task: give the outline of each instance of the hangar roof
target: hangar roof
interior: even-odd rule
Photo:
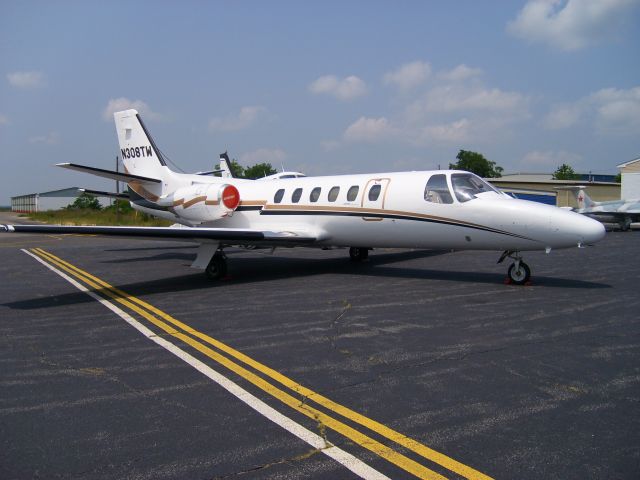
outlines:
[[[16,198],[33,196],[37,195],[43,197],[73,197],[78,196],[80,192],[78,187],[72,187],[63,189],[44,192],[39,192],[28,194],[20,195],[12,197],[12,199]]]

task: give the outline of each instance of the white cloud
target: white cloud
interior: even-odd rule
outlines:
[[[519,13],[516,19],[508,23],[507,28],[508,32],[529,42],[542,43],[568,51],[573,51],[614,38],[619,33],[629,16],[629,11],[639,4],[638,0],[529,0]]]
[[[394,129],[388,119],[384,117],[372,118],[362,116],[345,130],[344,135],[344,139],[348,141],[365,142],[375,142],[389,137],[394,134]]]
[[[553,107],[544,120],[544,126],[550,129],[557,130],[569,128],[581,123],[591,124],[600,134],[622,134],[637,135],[640,130],[640,86],[629,89],[622,89],[608,88],[597,91],[580,99],[573,103],[564,104]]]
[[[445,124],[433,125],[429,125],[423,128],[418,138],[416,143],[424,144],[433,142],[440,143],[447,143],[458,144],[470,140],[470,132],[472,125],[468,119],[464,118],[457,121]]]
[[[390,141],[419,146],[439,144],[447,145],[474,142],[489,142],[498,138],[502,139],[510,133],[512,127],[530,117],[529,106],[531,98],[520,93],[485,87],[475,78],[480,74],[479,70],[460,65],[451,71],[436,76],[436,85],[429,89],[418,98],[412,101],[400,112],[390,118],[385,116],[375,117],[363,116],[347,127],[343,135],[343,140],[351,142],[373,142]]]
[[[431,73],[431,67],[428,63],[420,61],[414,61],[414,62],[403,65],[396,70],[385,74],[383,78],[384,85],[393,85],[404,91],[414,88],[424,83]]]
[[[255,123],[261,113],[265,112],[266,108],[259,106],[246,106],[241,108],[238,113],[229,115],[223,118],[221,117],[212,118],[209,122],[209,130],[213,132],[229,132],[243,130]]]
[[[327,75],[319,78],[310,84],[308,88],[311,93],[318,94],[325,94],[333,96],[341,100],[352,100],[367,93],[367,86],[361,79],[356,76],[351,76],[341,79],[333,75]]]
[[[428,111],[437,112],[467,112],[472,110],[500,112],[509,112],[515,115],[527,115],[529,98],[517,92],[506,92],[496,88],[490,89],[479,87],[455,86],[435,87],[429,91],[424,101],[423,107]]]
[[[6,75],[10,85],[17,88],[28,89],[42,88],[42,87],[46,86],[46,80],[44,74],[40,72],[33,71],[29,72],[13,72]]]
[[[526,154],[520,162],[522,168],[529,172],[533,172],[542,170],[547,172],[551,169],[555,170],[555,168],[563,164],[566,164],[574,166],[582,161],[582,157],[579,155],[574,153],[563,151],[533,151]]]
[[[602,133],[610,133],[638,135],[640,132],[640,86],[626,90],[610,88],[601,90],[591,95],[591,101],[595,104],[596,112],[596,127]]]
[[[7,125],[10,123],[9,120],[9,119],[6,115],[2,114],[0,114],[0,126]]]
[[[578,104],[561,104],[563,105],[558,105],[552,108],[551,112],[547,114],[543,122],[545,127],[552,130],[558,130],[568,128],[576,124],[580,120],[583,108]]]
[[[113,114],[116,112],[131,109],[137,110],[143,119],[157,120],[161,120],[163,116],[151,110],[151,108],[144,102],[140,100],[130,100],[123,97],[114,99],[110,99],[102,114],[104,120],[109,122],[113,121]]]
[[[28,141],[33,144],[41,143],[49,145],[54,145],[59,143],[59,132],[51,132],[46,135],[30,137]]]
[[[277,169],[284,160],[286,160],[287,156],[286,152],[279,148],[258,148],[260,149],[245,153],[239,156],[240,161],[242,164],[251,166],[257,163],[269,163]]]
[[[440,77],[448,81],[457,82],[466,80],[475,77],[482,75],[482,70],[478,68],[473,68],[469,67],[464,64],[460,64],[451,70],[440,73]]]

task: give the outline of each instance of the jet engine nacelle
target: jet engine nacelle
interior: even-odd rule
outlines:
[[[174,213],[181,218],[193,223],[199,223],[217,220],[232,215],[240,203],[240,197],[238,189],[234,186],[229,184],[215,185],[210,185],[202,184],[182,188],[177,190],[174,195],[173,207]]]

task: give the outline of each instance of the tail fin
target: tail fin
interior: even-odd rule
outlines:
[[[149,133],[136,110],[131,109],[114,113],[114,117],[119,144],[121,157],[127,173],[156,178],[164,178],[169,171],[164,158]]]
[[[595,206],[596,204],[588,195],[586,192],[586,187],[584,186],[580,186],[577,197],[579,208],[589,208]]]
[[[586,186],[582,185],[576,185],[574,186],[556,187],[556,189],[561,190],[570,190],[577,202],[579,209],[588,208],[592,207],[598,204],[592,200],[586,192]]]
[[[236,176],[232,169],[228,154],[225,152],[220,154],[219,163],[219,169],[221,173],[221,177],[226,178],[233,178]]]

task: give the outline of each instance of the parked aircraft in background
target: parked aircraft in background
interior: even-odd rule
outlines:
[[[630,229],[631,223],[640,222],[640,199],[605,201],[596,202],[591,199],[586,192],[586,186],[582,185],[558,187],[556,188],[560,190],[570,190],[578,202],[578,207],[573,211],[580,213],[604,223],[618,224],[621,230],[626,231]]]
[[[517,285],[529,281],[530,271],[520,252],[584,246],[602,239],[606,231],[599,222],[557,207],[510,198],[472,173],[457,170],[382,173],[277,179],[262,181],[179,173],[170,171],[162,154],[149,134],[137,111],[128,109],[114,114],[121,155],[125,169],[124,173],[68,163],[58,166],[128,183],[129,201],[134,209],[181,224],[171,227],[4,225],[4,231],[19,232],[97,234],[147,238],[190,240],[200,244],[193,267],[204,269],[209,278],[217,279],[226,274],[227,266],[223,248],[232,245],[270,246],[349,247],[350,259],[357,261],[367,258],[370,249],[386,247],[502,251],[499,263],[508,257],[515,261],[508,269],[509,279]]]
[[[198,172],[195,174],[200,175],[212,175],[219,174],[220,177],[225,178],[236,178],[232,170],[230,161],[227,153],[226,152],[222,154],[221,153],[217,170]],[[305,177],[306,175],[300,172],[288,171],[284,171],[255,179],[258,180],[268,180],[292,178],[296,178]]]

